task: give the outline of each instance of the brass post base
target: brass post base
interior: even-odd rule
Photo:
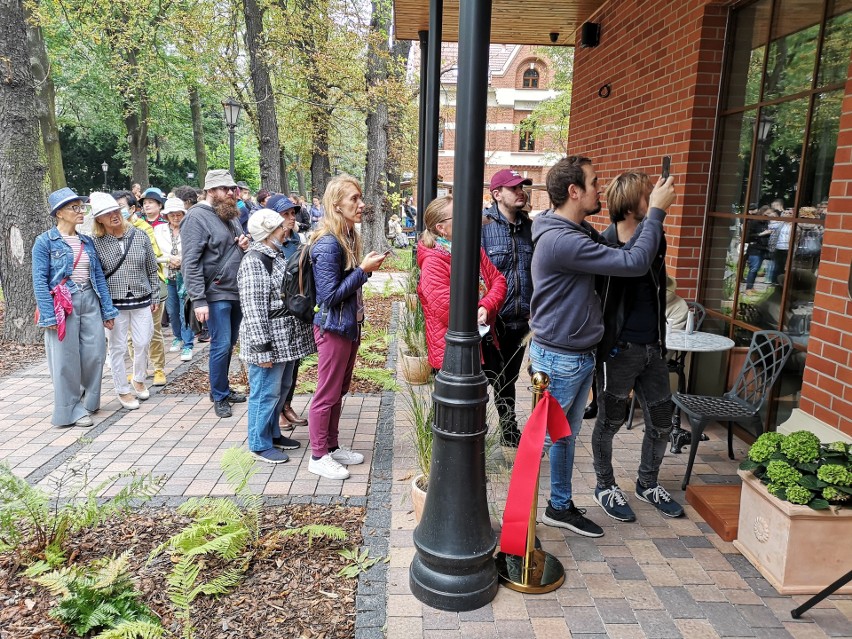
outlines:
[[[547,552],[540,549],[532,550],[531,569],[528,574],[524,575],[524,557],[500,552],[496,554],[495,561],[500,582],[508,588],[519,592],[535,594],[542,594],[556,590],[564,583],[565,575],[564,569],[560,561],[554,556]]]

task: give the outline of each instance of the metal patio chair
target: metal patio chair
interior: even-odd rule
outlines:
[[[678,374],[678,389],[685,389],[685,368],[686,352],[675,352],[674,356],[667,363],[669,372]],[[694,330],[699,331],[706,316],[706,311],[704,306],[697,302],[689,301],[687,303],[688,308],[694,312]],[[635,390],[632,397],[628,414],[627,430],[631,430],[633,426],[633,421],[637,400]]]
[[[742,367],[731,389],[721,396],[704,396],[676,393],[672,398],[674,403],[688,418],[692,432],[688,464],[682,486],[685,491],[691,474],[698,446],[706,426],[712,422],[727,422],[728,455],[733,461],[733,422],[739,423],[757,433],[761,430],[762,424],[759,412],[793,350],[792,340],[785,333],[778,331],[759,331],[754,334]]]

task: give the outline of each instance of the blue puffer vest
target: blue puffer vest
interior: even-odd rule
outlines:
[[[531,269],[533,246],[531,231],[532,222],[523,212],[518,214],[516,222],[512,224],[500,213],[496,203],[484,212],[481,240],[481,244],[488,257],[506,279],[507,285],[507,295],[499,316],[508,326],[515,328],[526,325],[530,315],[530,304],[533,287]]]
[[[357,320],[358,302],[358,290],[367,282],[368,276],[359,266],[353,269],[345,270],[345,257],[343,249],[333,235],[323,235],[311,248],[311,255],[316,291],[317,304],[320,309],[314,318],[314,324],[322,329],[339,334],[353,341],[358,341],[360,333],[360,326]]]

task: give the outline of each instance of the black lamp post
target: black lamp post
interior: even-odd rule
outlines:
[[[460,4],[457,121],[467,124],[456,132],[453,249],[452,253],[450,318],[443,366],[436,378],[433,396],[435,407],[432,466],[422,520],[413,533],[416,553],[410,568],[410,590],[419,600],[435,608],[458,611],[480,608],[491,601],[497,593],[498,577],[493,556],[497,541],[487,507],[484,446],[486,430],[487,381],[480,364],[480,339],[476,325],[481,221],[480,210],[483,184],[491,7],[491,0],[468,0]]]
[[[235,157],[234,153],[235,143],[235,133],[241,109],[241,104],[236,101],[233,97],[230,97],[221,103],[224,109],[225,120],[229,131],[229,143],[230,157],[229,168],[232,178],[235,178]]]
[[[104,183],[103,188],[104,192],[107,192],[107,182],[108,164],[104,161],[101,166],[104,176]]]

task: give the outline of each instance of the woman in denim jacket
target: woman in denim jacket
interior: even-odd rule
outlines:
[[[308,422],[312,454],[308,468],[310,472],[331,479],[347,479],[350,472],[343,466],[363,463],[364,455],[339,447],[338,435],[342,398],[348,391],[359,344],[361,325],[365,319],[362,289],[370,274],[382,265],[385,255],[371,252],[358,262],[361,251],[361,239],[354,225],[361,221],[365,205],[359,183],[351,176],[339,175],[327,184],[323,202],[325,210],[320,227],[311,238],[311,257],[319,312],[315,315],[313,329],[318,351],[318,374],[317,389],[311,402]]]
[[[101,265],[90,237],[76,234],[76,225],[82,224],[84,216],[83,203],[89,199],[77,195],[69,188],[63,188],[49,195],[50,213],[57,221],[57,226],[38,236],[32,248],[32,269],[34,290],[39,316],[38,325],[45,328],[45,345],[49,370],[54,386],[54,405],[52,423],[57,426],[92,426],[90,414],[100,409],[102,375],[106,352],[104,328],[111,329],[118,312],[113,305]],[[61,318],[56,317],[52,290],[63,283],[71,294],[72,310],[65,320],[65,337],[60,341],[58,327]]]

